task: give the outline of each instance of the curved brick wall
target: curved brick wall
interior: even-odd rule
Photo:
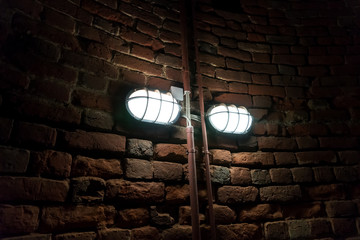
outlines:
[[[184,124],[183,117],[174,125],[165,127],[136,122],[126,113],[123,100],[130,89],[146,87],[167,91],[171,85],[182,87],[179,14],[177,1],[103,0],[0,0],[0,37],[0,237],[7,239],[42,240],[93,239],[191,239],[191,229]],[[360,2],[353,0],[311,1],[241,0],[236,13],[215,8],[210,1],[202,0],[197,9],[201,71],[204,81],[207,108],[216,103],[231,103],[246,106],[254,117],[255,124],[247,137],[218,134],[208,125],[209,142],[212,155],[212,176],[218,239],[360,239],[360,153],[359,149],[360,117]],[[208,239],[206,191],[201,161],[198,155],[199,195],[203,238]],[[196,83],[193,79],[193,113],[198,114]],[[200,125],[195,122],[196,143],[201,150]]]

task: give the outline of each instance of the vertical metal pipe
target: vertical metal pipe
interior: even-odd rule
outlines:
[[[186,0],[181,0],[181,35],[182,63],[182,77],[184,86],[186,115],[187,125],[186,131],[187,135],[188,166],[189,176],[190,203],[191,209],[192,235],[193,240],[201,240],[200,229],[199,213],[198,192],[197,186],[196,165],[195,155],[194,132],[193,127],[191,126],[190,103],[190,79],[189,74],[188,51],[187,28],[187,19],[186,4]]]
[[[211,180],[210,167],[210,153],[208,149],[208,144],[207,131],[205,122],[204,103],[203,88],[202,77],[200,73],[199,74],[200,68],[199,58],[198,43],[198,38],[196,22],[196,0],[192,0],[192,7],[193,29],[194,43],[196,63],[196,72],[197,70],[196,78],[198,83],[199,93],[199,103],[201,119],[202,134],[203,142],[203,146],[205,166],[205,171],[207,190],[208,203],[209,215],[209,222],[211,229],[211,239],[216,239],[216,231],[215,218],[213,208],[213,200]]]

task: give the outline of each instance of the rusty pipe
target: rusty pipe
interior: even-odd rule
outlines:
[[[213,200],[211,180],[210,167],[210,153],[208,147],[207,128],[206,130],[205,118],[204,101],[203,88],[202,77],[200,73],[199,74],[200,68],[199,58],[198,43],[198,37],[196,23],[196,0],[192,0],[192,7],[193,29],[194,43],[196,66],[196,78],[198,83],[199,95],[199,105],[201,118],[201,122],[203,143],[203,147],[205,167],[205,173],[207,190],[208,204],[209,218],[209,222],[211,234],[211,239],[216,239],[216,231],[215,218],[213,208]]]
[[[182,78],[184,87],[185,99],[186,118],[187,124],[186,130],[187,140],[188,162],[188,176],[189,180],[190,202],[191,212],[192,234],[192,240],[201,240],[200,227],[199,213],[198,192],[197,186],[196,165],[195,149],[194,138],[194,130],[191,125],[190,102],[190,95],[191,91],[190,84],[188,51],[187,18],[186,4],[186,0],[181,0],[181,7],[180,5],[181,13],[180,15],[181,19],[181,40],[182,62]]]

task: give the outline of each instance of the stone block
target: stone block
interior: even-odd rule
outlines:
[[[283,216],[280,206],[272,204],[258,204],[258,205],[246,207],[241,209],[239,212],[238,219],[240,222],[255,221],[264,220],[264,219],[268,220],[272,220],[282,218]]]
[[[211,163],[214,164],[223,165],[227,165],[231,164],[232,159],[231,152],[227,150],[217,149],[212,149],[210,150],[211,156]]]
[[[154,177],[155,179],[159,179],[167,181],[181,181],[183,176],[183,167],[181,164],[177,163],[166,162],[158,161],[153,161],[152,163],[154,171]]]
[[[302,195],[301,190],[299,185],[291,185],[287,186],[271,186],[260,188],[260,197],[262,201],[269,201],[284,202],[293,201],[301,199]]]
[[[256,185],[265,185],[271,183],[271,179],[268,170],[256,169],[255,170],[251,170],[251,173],[252,183]]]
[[[144,179],[152,179],[153,177],[153,169],[150,161],[146,160],[129,158],[125,159],[125,175],[127,178]]]
[[[128,139],[127,142],[127,154],[132,157],[141,158],[149,158],[153,156],[154,152],[153,145],[151,141],[138,139]]]
[[[248,168],[236,167],[231,167],[230,170],[230,174],[231,184],[236,185],[249,185],[251,182],[252,181],[250,171]]]
[[[77,177],[79,178],[75,178],[71,179],[72,191],[71,198],[72,202],[79,203],[83,202],[85,203],[102,202],[104,198],[105,191],[105,187],[106,183],[103,179],[95,177]]]
[[[262,234],[260,226],[253,224],[243,223],[239,223],[241,224],[224,225],[220,225],[217,227],[219,240],[220,239],[235,240],[240,239],[247,240],[260,239],[262,238]]]
[[[257,199],[258,193],[258,189],[254,187],[250,186],[249,187],[231,186],[223,186],[218,189],[217,194],[219,203],[226,204],[232,204],[248,202],[253,202]]]
[[[122,228],[131,228],[144,226],[148,224],[150,219],[149,211],[145,208],[134,208],[132,209],[125,209],[121,210],[118,212],[118,216],[117,225]]]

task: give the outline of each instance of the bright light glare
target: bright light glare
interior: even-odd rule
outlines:
[[[210,108],[207,114],[210,122],[213,127],[217,130],[221,132],[227,133],[242,134],[246,133],[250,129],[252,122],[252,118],[249,112],[243,107],[237,107],[234,105],[227,106],[222,104]]]
[[[134,91],[127,97],[126,101],[126,105],[129,112],[134,118],[141,121],[154,123],[161,124],[170,124],[176,121],[179,115],[181,108],[179,104],[175,98],[169,93],[160,93],[158,90],[152,91],[144,89]]]

